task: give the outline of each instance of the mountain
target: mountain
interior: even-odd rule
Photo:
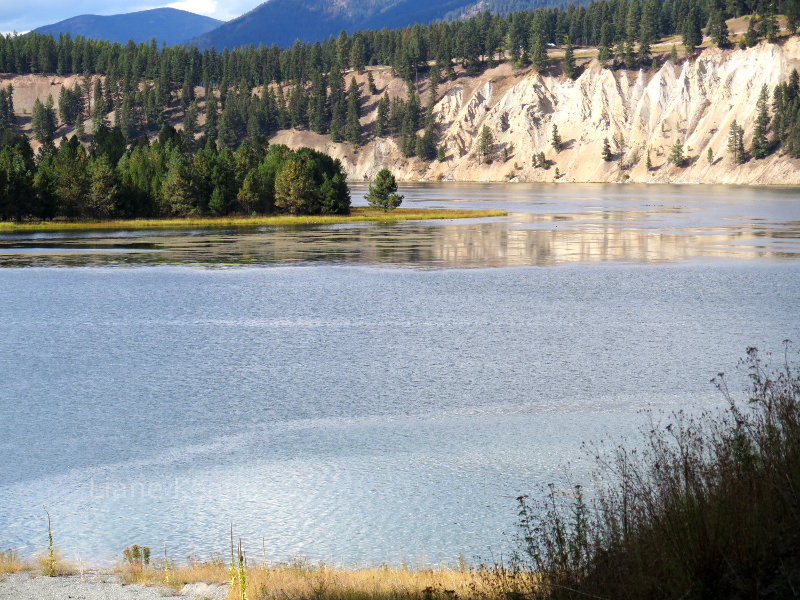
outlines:
[[[201,49],[212,47],[219,49],[247,45],[269,45],[276,44],[282,47],[291,46],[296,39],[305,42],[321,41],[344,30],[348,32],[367,29],[396,28],[418,23],[423,24],[440,19],[457,18],[483,10],[504,14],[513,10],[522,10],[566,4],[568,0],[337,0],[269,0],[245,14],[189,41]]]
[[[37,28],[33,32],[56,36],[60,33],[69,34],[73,37],[80,35],[88,38],[104,40],[125,44],[131,39],[137,43],[150,41],[154,36],[159,43],[170,45],[183,43],[190,39],[203,34],[221,25],[223,21],[172,8],[159,8],[150,10],[106,16],[96,15],[81,15],[50,25]]]

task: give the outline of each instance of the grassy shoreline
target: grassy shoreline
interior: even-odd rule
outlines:
[[[0,233],[97,230],[136,229],[185,229],[208,228],[247,228],[271,226],[295,226],[340,224],[364,222],[393,223],[402,221],[423,220],[463,219],[508,216],[507,211],[497,210],[425,209],[407,208],[399,208],[388,212],[366,207],[353,207],[350,215],[296,215],[221,217],[203,217],[144,219],[123,219],[84,221],[0,222]]]
[[[179,593],[187,585],[198,584],[210,586],[207,590],[217,597],[222,593],[227,600],[360,600],[448,600],[479,598],[498,600],[486,571],[464,565],[460,568],[434,567],[423,568],[378,566],[355,568],[338,567],[301,560],[285,563],[269,564],[257,555],[252,564],[244,565],[240,556],[233,567],[220,554],[207,561],[190,560],[182,565],[155,558],[152,563],[119,561],[114,567],[100,569],[61,562],[57,576],[71,576],[91,572],[111,575],[122,585],[139,585],[160,588],[173,594]],[[0,583],[9,575],[27,573],[30,577],[49,579],[35,559],[21,560],[9,553],[0,555]]]

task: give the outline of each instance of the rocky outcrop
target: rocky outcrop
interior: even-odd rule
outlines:
[[[744,127],[748,147],[752,133],[757,97],[764,83],[771,88],[788,78],[793,68],[800,68],[800,37],[777,44],[762,43],[748,50],[707,49],[695,60],[674,64],[668,61],[656,72],[613,71],[601,68],[596,61],[589,62],[575,81],[528,72],[515,72],[505,64],[474,78],[460,78],[440,89],[436,112],[440,137],[447,150],[446,161],[427,164],[415,159],[403,159],[395,139],[375,139],[356,151],[348,144],[332,144],[326,137],[299,131],[281,131],[272,141],[294,146],[308,145],[340,157],[352,179],[371,178],[382,167],[390,168],[401,180],[515,181],[553,181],[558,168],[560,182],[666,182],[681,183],[800,184],[800,161],[779,154],[738,166],[729,158],[726,150],[729,128],[734,119]],[[484,124],[491,129],[497,141],[495,159],[491,164],[479,163],[476,154],[478,136]],[[683,141],[687,164],[679,168],[668,163],[671,146],[678,140]],[[563,149],[557,153],[551,146],[553,124],[557,126],[563,141]],[[551,164],[549,169],[533,167],[533,156],[543,151]],[[609,140],[615,158],[611,163],[601,159],[604,138]],[[374,119],[374,110],[362,120],[367,127]],[[714,153],[712,162],[708,161],[708,148]],[[649,152],[652,169],[645,168]],[[390,90],[403,89],[393,81]]]

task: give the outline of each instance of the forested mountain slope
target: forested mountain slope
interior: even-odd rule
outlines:
[[[73,38],[77,36],[125,44],[130,40],[137,42],[148,42],[154,37],[159,44],[164,43],[168,45],[180,44],[217,27],[223,23],[219,20],[185,11],[172,8],[161,8],[150,10],[106,16],[98,15],[81,15],[53,24],[37,28],[34,32],[56,36],[60,34],[70,34]]]
[[[474,15],[481,11],[504,15],[513,10],[525,10],[548,6],[559,6],[568,4],[567,0],[343,0],[332,2],[323,0],[269,0],[245,14],[193,39],[190,43],[201,49],[214,48],[218,50],[246,45],[276,45],[287,48],[296,40],[307,42],[321,41],[331,36],[337,36],[340,31],[374,30],[403,27],[415,24],[424,24],[441,19],[451,19]],[[586,4],[582,0],[571,4]]]

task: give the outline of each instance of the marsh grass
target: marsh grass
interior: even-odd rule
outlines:
[[[289,215],[238,217],[193,217],[177,219],[144,219],[89,221],[0,222],[0,233],[48,231],[112,230],[125,229],[193,229],[216,228],[240,228],[327,225],[360,222],[375,222],[390,223],[404,221],[423,220],[463,219],[507,216],[508,212],[497,210],[416,209],[405,209],[401,208],[387,212],[377,209],[362,207],[353,207],[350,215],[337,215],[293,216]]]
[[[518,498],[521,550],[513,560],[484,571],[495,597],[535,599],[574,599],[587,597],[613,599],[800,598],[800,372],[789,362],[788,354],[777,369],[767,367],[755,348],[749,348],[743,363],[751,383],[744,400],[729,391],[723,373],[714,380],[727,403],[727,410],[691,416],[678,411],[663,423],[652,423],[642,431],[642,443],[636,449],[622,445],[596,452],[598,490],[588,502],[580,487],[567,496],[551,488],[541,501]]]

